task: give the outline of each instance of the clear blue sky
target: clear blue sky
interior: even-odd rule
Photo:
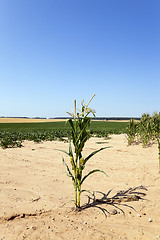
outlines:
[[[145,111],[151,114],[155,111],[160,111],[160,0],[13,0],[0,0],[0,116],[7,116],[48,117],[67,116],[66,111],[72,111],[74,98],[79,102],[84,99],[86,103],[95,92],[96,96],[92,102],[91,107],[95,109],[97,116],[115,117],[122,116],[141,116]]]

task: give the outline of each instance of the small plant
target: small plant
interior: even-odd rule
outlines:
[[[152,117],[152,127],[153,137],[157,140],[159,153],[159,174],[160,172],[160,113],[158,114],[159,113],[154,113]]]
[[[160,172],[160,113],[155,112],[151,117],[149,114],[143,114],[139,122],[136,127],[134,122],[131,120],[127,128],[127,132],[128,144],[132,144],[134,142],[135,138],[136,135],[138,139],[139,138],[143,145],[143,146],[147,146],[151,141],[156,140],[158,144],[159,158],[159,174]]]
[[[67,112],[72,118],[69,119],[68,122],[69,123],[71,128],[72,136],[71,138],[74,149],[74,152],[72,149],[71,141],[69,144],[69,152],[63,151],[65,150],[59,150],[67,154],[70,158],[70,161],[71,169],[62,157],[63,162],[67,169],[67,175],[72,179],[74,187],[75,193],[75,200],[74,202],[76,207],[76,211],[81,209],[80,204],[81,193],[85,191],[90,192],[87,190],[82,190],[82,185],[86,179],[88,177],[92,174],[96,172],[101,172],[105,174],[106,175],[107,174],[103,171],[98,169],[94,169],[84,176],[83,175],[83,171],[89,159],[97,153],[106,148],[107,147],[100,148],[100,149],[93,152],[88,156],[85,159],[82,154],[83,149],[86,142],[90,137],[90,134],[87,128],[90,124],[91,120],[92,119],[88,116],[91,112],[95,118],[95,111],[88,107],[91,101],[95,95],[92,97],[87,105],[86,106],[83,100],[82,103],[82,110],[77,109],[76,104],[76,99],[74,102],[74,113],[71,113],[73,114]]]
[[[135,140],[137,133],[137,125],[133,119],[131,119],[128,125],[127,130],[127,135],[128,145],[130,145],[135,142]]]
[[[7,132],[2,138],[0,136],[0,145],[3,149],[8,148],[18,147],[22,147],[22,141],[19,139],[18,138],[16,135],[17,134],[12,133],[12,134]]]
[[[139,130],[140,140],[141,140],[144,147],[147,146],[152,138],[152,131],[151,122],[151,118],[149,114],[143,114],[140,120],[139,125]]]
[[[155,139],[159,140],[160,136],[160,112],[159,114],[156,112],[155,112],[152,117],[151,121],[152,127],[152,131],[153,139]]]

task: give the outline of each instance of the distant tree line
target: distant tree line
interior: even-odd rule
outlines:
[[[115,120],[115,121],[118,120],[128,120],[128,121],[132,119],[136,120],[140,120],[140,118],[138,117],[95,117],[97,118],[92,118],[90,119],[97,120],[106,120],[104,121]],[[52,119],[68,119],[68,117],[56,117],[54,118],[49,118]]]

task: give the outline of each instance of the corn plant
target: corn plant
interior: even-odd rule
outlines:
[[[95,118],[95,111],[88,107],[89,104],[95,95],[92,97],[87,105],[86,106],[83,100],[82,103],[82,108],[81,110],[77,109],[76,104],[76,99],[74,102],[74,113],[69,113],[67,112],[72,118],[69,119],[68,122],[71,128],[72,135],[71,140],[73,141],[69,143],[69,151],[59,150],[61,151],[68,155],[70,159],[70,167],[66,162],[63,157],[62,160],[67,169],[67,175],[72,179],[74,187],[75,194],[75,198],[74,202],[76,207],[76,211],[81,209],[80,203],[81,193],[85,191],[90,192],[87,190],[82,189],[82,185],[87,178],[92,174],[96,172],[101,172],[105,174],[106,175],[107,174],[103,171],[99,169],[95,169],[89,172],[84,176],[83,175],[83,171],[88,161],[93,156],[97,153],[106,148],[107,147],[100,148],[100,149],[93,152],[86,157],[84,158],[82,154],[86,141],[90,138],[90,134],[87,128],[90,124],[91,120],[92,119],[88,116],[91,112]],[[73,152],[72,147],[73,145],[74,150]]]
[[[159,158],[159,174],[160,172],[160,113],[156,113],[156,112],[151,116],[148,114],[143,114],[141,118],[139,123],[135,126],[134,122],[131,120],[127,128],[127,132],[128,144],[132,144],[133,143],[135,139],[135,134],[142,142],[143,146],[145,146],[151,142],[151,141],[156,140],[158,144]]]
[[[154,139],[159,139],[160,137],[160,112],[159,114],[156,112],[155,112],[152,117],[152,134]]]
[[[137,134],[137,125],[133,119],[131,119],[127,127],[127,135],[128,145],[130,145],[135,142],[135,141]]]
[[[158,144],[159,156],[159,174],[160,172],[160,138],[156,139],[158,140]]]
[[[158,114],[159,113],[154,113],[152,117],[152,127],[153,137],[157,140],[158,144],[159,156],[159,173],[160,171],[160,113]]]
[[[139,125],[139,133],[140,139],[142,142],[143,146],[146,146],[148,143],[149,145],[149,143],[152,138],[152,131],[151,122],[151,118],[149,114],[143,114],[140,120]]]

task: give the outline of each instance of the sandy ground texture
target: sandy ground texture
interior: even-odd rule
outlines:
[[[66,169],[62,162],[62,156],[67,160],[67,155],[55,149],[63,149],[68,150],[68,143],[55,141],[51,142],[36,143],[25,141],[22,148],[0,149],[0,239],[11,240],[20,240],[24,239],[35,240],[43,239],[48,240],[50,239],[55,240],[67,239],[85,240],[89,239],[96,240],[124,239],[149,240],[160,239],[160,175],[158,172],[158,151],[157,144],[144,148],[140,145],[127,146],[127,141],[126,137],[123,133],[122,135],[112,135],[111,139],[107,140],[100,138],[91,138],[86,144],[84,151],[84,157],[93,151],[105,146],[111,146],[90,159],[86,165],[85,172],[95,168],[99,168],[105,171],[109,177],[101,173],[96,173],[88,178],[84,184],[84,189],[88,189],[94,193],[94,198],[87,193],[83,193],[81,204],[87,206],[80,212],[73,211],[74,204],[69,200],[74,199],[74,190],[71,180],[65,173]],[[138,201],[128,197],[129,201],[112,201],[113,199],[126,199],[128,196],[138,196]],[[107,198],[112,200],[107,202]]]

